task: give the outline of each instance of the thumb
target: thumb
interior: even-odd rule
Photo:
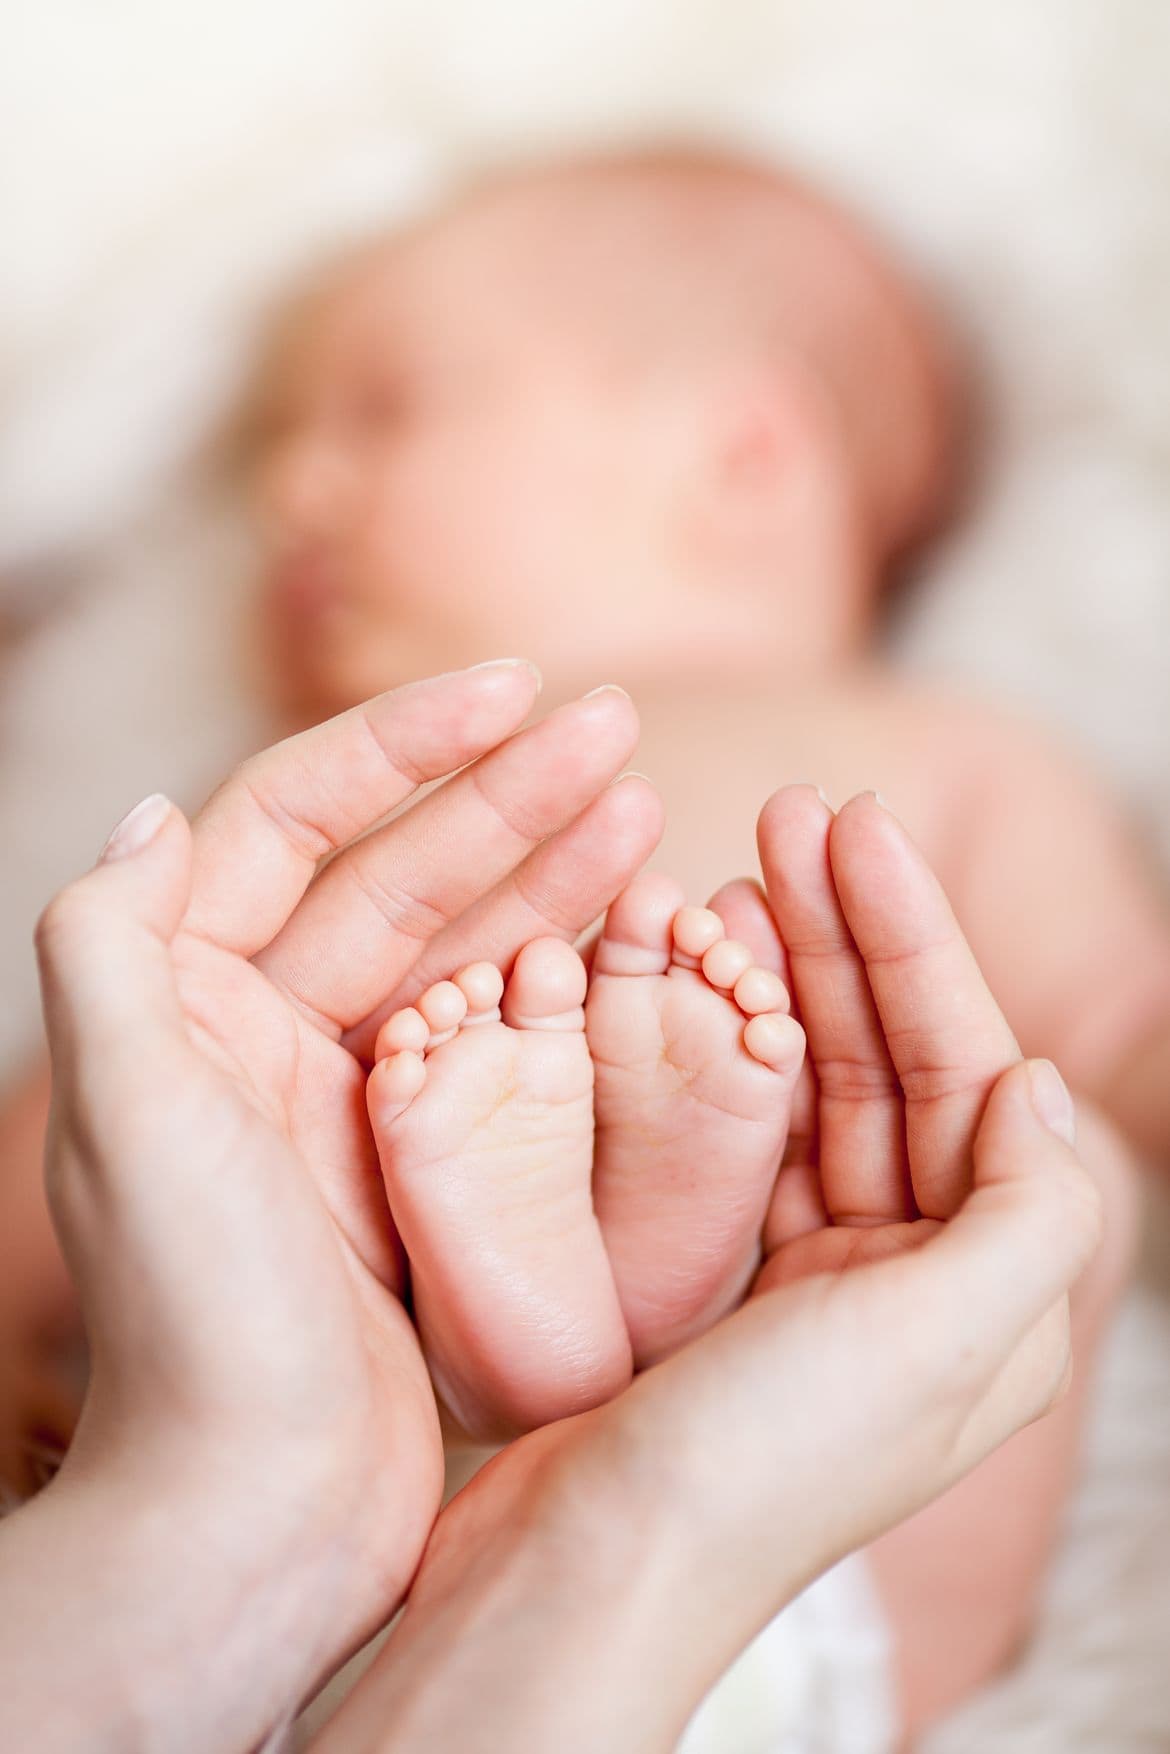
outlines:
[[[93,869],[60,892],[45,909],[35,933],[44,1012],[55,1076],[76,1072],[89,1061],[100,1068],[99,1086],[117,1065],[127,1065],[177,1037],[182,1027],[169,950],[190,898],[191,836],[184,816],[160,793],[142,801],[115,829]]]
[[[1094,1254],[1101,1237],[1101,1197],[1075,1151],[1075,1121],[1072,1101],[1056,1068],[1046,1060],[1018,1062],[1000,1077],[990,1093],[974,1145],[974,1189],[958,1213],[917,1259],[921,1272],[935,1276],[934,1290],[959,1313],[978,1309],[981,1335],[988,1348],[1006,1350],[1017,1343],[1072,1286]]]

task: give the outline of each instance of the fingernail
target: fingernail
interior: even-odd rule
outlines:
[[[1032,1105],[1036,1115],[1046,1127],[1071,1146],[1076,1142],[1075,1110],[1072,1098],[1061,1076],[1052,1062],[1042,1059],[1029,1062],[1028,1068],[1031,1090]]]
[[[172,810],[171,801],[162,793],[154,793],[142,800],[118,823],[103,847],[98,860],[99,864],[130,856],[142,850],[153,840]]]
[[[629,779],[637,779],[649,784],[653,785],[654,782],[644,773],[637,770],[626,770],[615,779],[611,784],[616,785],[620,784]]]
[[[476,671],[500,668],[526,668],[534,678],[537,684],[538,690],[543,687],[543,677],[537,665],[527,658],[502,658],[481,662],[469,667],[471,671]]]
[[[628,691],[619,685],[611,683],[607,683],[591,690],[581,698],[585,700],[591,699],[601,694],[610,692],[618,694],[628,699],[630,698]]]

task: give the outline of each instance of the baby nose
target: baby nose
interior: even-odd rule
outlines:
[[[286,439],[269,454],[258,471],[256,497],[260,519],[273,530],[298,538],[316,537],[334,530],[343,517],[350,484],[350,471],[338,445],[326,436],[304,434]]]

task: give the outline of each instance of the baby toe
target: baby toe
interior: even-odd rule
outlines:
[[[426,1081],[426,1069],[421,1053],[402,1051],[390,1054],[376,1063],[367,1082],[367,1106],[375,1132],[392,1124],[418,1094]]]
[[[560,939],[546,938],[533,941],[520,951],[504,992],[501,1007],[504,1023],[513,1028],[528,1029],[565,1030],[583,1027],[587,975],[581,959],[571,947]]]
[[[427,1023],[430,1033],[430,1046],[436,1046],[453,1035],[467,1014],[468,1001],[465,995],[453,981],[442,981],[428,988],[417,1001],[417,1009]]]
[[[380,1061],[392,1054],[407,1051],[421,1054],[427,1046],[430,1038],[430,1028],[421,1012],[413,1006],[391,1013],[383,1024],[376,1039],[374,1055],[375,1061]]]
[[[724,928],[719,916],[710,909],[686,906],[676,913],[672,926],[672,936],[676,963],[691,967],[698,967],[703,956],[724,937]]]
[[[505,985],[502,973],[495,965],[487,962],[479,962],[467,966],[455,974],[454,982],[467,1000],[466,1024],[499,1020],[499,1008]]]
[[[803,1060],[805,1041],[803,1030],[790,1015],[780,1012],[770,1012],[751,1017],[745,1024],[743,1038],[745,1048],[752,1057],[775,1071],[795,1077]]]
[[[749,1017],[766,1013],[788,1012],[790,1008],[790,997],[784,982],[773,971],[753,965],[740,975],[733,988],[733,996],[741,1011]]]
[[[701,965],[704,976],[713,987],[729,991],[735,988],[740,979],[752,968],[752,956],[747,946],[735,940],[721,939],[710,947],[702,956]]]
[[[664,973],[670,961],[672,943],[671,926],[684,898],[683,891],[674,880],[661,873],[641,872],[609,908],[593,962],[594,974],[651,975]]]
[[[748,944],[755,965],[779,973],[782,979],[787,979],[786,960],[775,922],[760,884],[752,879],[738,878],[722,886],[710,899],[706,906],[722,920],[725,936]]]

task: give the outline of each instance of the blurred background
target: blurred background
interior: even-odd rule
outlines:
[[[1056,724],[1105,772],[1170,859],[1170,10],[1142,0],[589,0],[589,5],[513,0],[281,0],[17,5],[7,0],[0,86],[0,798],[4,906],[0,918],[0,1079],[14,1078],[38,1039],[30,928],[47,895],[92,858],[112,821],[156,787],[193,806],[230,760],[266,738],[246,657],[248,540],[207,459],[269,311],[287,285],[341,246],[421,211],[469,171],[549,149],[690,135],[745,147],[801,169],[872,217],[958,313],[986,387],[987,445],[979,492],[965,519],[938,550],[897,636],[905,664],[970,680]],[[1035,1646],[1020,1669],[933,1739],[935,1749],[1138,1749],[1170,1746],[1170,1414],[1170,1332],[1154,1257],[1124,1317],[1105,1376],[1088,1472]]]

